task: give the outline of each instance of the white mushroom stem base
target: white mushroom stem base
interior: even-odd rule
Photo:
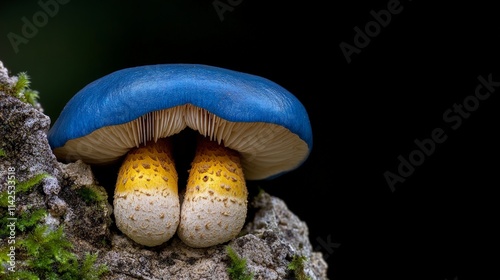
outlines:
[[[247,212],[247,198],[248,194],[239,155],[237,152],[206,138],[200,138],[195,157],[192,163],[181,209],[181,219],[177,233],[180,239],[189,246],[198,248],[216,245],[230,240],[237,236],[244,224]]]
[[[160,139],[155,143],[150,141],[144,146],[129,151],[119,171],[114,194],[114,212],[116,224],[121,231],[137,243],[148,246],[160,245],[170,239],[175,233],[179,224],[180,210],[178,191],[178,178],[171,152],[170,143],[165,139]]]

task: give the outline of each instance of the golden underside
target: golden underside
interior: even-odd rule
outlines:
[[[160,139],[155,143],[151,141],[144,146],[132,149],[125,158],[120,168],[116,184],[115,194],[125,194],[135,192],[141,192],[153,195],[164,192],[169,192],[177,195],[178,191],[178,176],[175,167],[174,159],[172,158],[171,145],[167,139]]]
[[[246,199],[247,195],[247,191],[246,184],[238,153],[204,137],[199,138],[196,155],[192,162],[186,189],[186,197],[193,197],[197,194],[207,193],[219,197],[233,197]]]

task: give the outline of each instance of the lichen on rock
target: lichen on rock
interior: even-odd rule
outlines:
[[[295,279],[294,273],[288,266],[298,255],[304,258],[302,275],[310,279],[327,279],[327,265],[320,252],[315,252],[310,244],[307,224],[290,211],[284,201],[263,191],[250,200],[248,221],[239,235],[229,242],[206,248],[193,248],[186,245],[176,236],[164,244],[152,248],[139,245],[121,233],[113,222],[112,196],[95,177],[90,166],[80,161],[69,163],[58,162],[51,150],[47,140],[47,132],[50,126],[50,119],[44,113],[39,103],[33,105],[0,90],[0,195],[8,191],[9,169],[13,174],[17,188],[25,181],[31,184],[24,191],[18,190],[13,208],[13,217],[25,217],[27,213],[36,213],[41,219],[23,231],[16,229],[15,238],[18,244],[30,235],[30,230],[43,228],[55,233],[62,229],[61,237],[72,245],[67,248],[77,261],[72,269],[66,268],[73,273],[88,273],[103,280],[126,279],[229,279],[228,269],[231,265],[231,259],[227,253],[227,245],[245,261],[249,273],[256,279]],[[15,245],[15,270],[33,273],[45,273],[31,266],[29,251],[20,245]],[[9,76],[7,70],[0,61],[0,89],[10,87],[17,82],[17,78]],[[9,264],[4,255],[0,257],[0,277],[9,276]],[[0,254],[9,250],[8,233],[0,238]],[[0,204],[0,213],[7,215],[7,208]],[[84,279],[83,275],[79,275],[74,279]],[[54,270],[46,273],[60,273]]]

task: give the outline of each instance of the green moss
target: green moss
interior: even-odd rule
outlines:
[[[14,220],[8,220],[13,217],[7,213],[3,207],[0,211],[0,216],[2,217],[0,220],[0,240],[6,240],[4,241],[10,245],[1,248],[0,253],[0,268],[5,266],[2,264],[8,263],[9,259],[8,253],[10,253],[10,246],[17,247],[22,241],[22,237],[20,237],[22,233],[33,229],[46,215],[46,211],[43,209],[39,209],[31,211],[30,210],[26,211]],[[14,230],[15,236],[11,235],[12,228],[10,226],[13,222],[15,226]],[[18,279],[33,279],[28,277],[22,277],[24,274],[18,275]],[[0,276],[6,272],[0,272]],[[12,237],[16,237],[13,240]],[[16,255],[17,258],[17,252]]]
[[[16,261],[20,263],[17,259],[23,259],[24,263],[22,268],[14,272],[6,271],[0,272],[1,277],[3,273],[6,279],[45,279],[78,280],[82,279],[91,280],[97,280],[104,274],[108,272],[107,266],[103,265],[96,266],[97,254],[91,254],[87,253],[84,259],[80,261],[77,258],[70,250],[73,246],[64,235],[63,226],[55,230],[50,230],[47,225],[37,224],[29,233],[16,241]],[[6,248],[0,252],[2,257],[6,257],[9,249]],[[4,258],[0,258],[3,268],[8,259]]]
[[[43,219],[47,216],[47,211],[44,209],[38,209],[30,212],[26,212],[21,215],[21,217],[16,224],[17,229],[22,232],[24,232],[28,229],[34,226]]]
[[[47,173],[41,173],[23,182],[19,182],[15,179],[15,196],[31,191],[35,186],[39,185],[44,178],[50,177],[51,176]],[[8,207],[9,203],[8,201],[9,195],[10,194],[6,191],[0,193],[0,207]]]
[[[5,157],[6,155],[5,151],[2,149],[0,149],[0,157]]]
[[[232,280],[252,280],[253,278],[253,273],[249,272],[247,267],[246,260],[242,258],[239,257],[239,256],[232,247],[228,246],[226,246],[226,251],[230,259],[230,263],[227,269],[227,271],[229,275]]]
[[[27,210],[15,218],[15,243],[0,247],[0,278],[8,280],[13,279],[30,279],[39,280],[43,279],[80,280],[97,280],[108,271],[107,266],[103,265],[96,266],[97,254],[88,254],[80,261],[75,254],[71,252],[73,245],[64,235],[63,227],[52,230],[42,222],[47,214],[46,209],[32,209],[28,206]],[[13,221],[8,219],[11,209],[7,209],[7,192],[1,195],[2,204],[0,210],[0,239],[7,243],[11,234],[11,228],[7,227]],[[16,196],[33,190],[42,180],[50,175],[43,173],[21,183],[16,183]],[[11,251],[11,246],[15,248],[16,264],[16,272],[4,270],[9,267],[8,263],[10,259],[7,254]]]
[[[71,249],[71,243],[64,238],[62,226],[52,232],[46,225],[39,225],[24,239],[19,242],[19,244],[27,256],[26,262],[31,272],[46,279],[51,279],[56,278],[58,272],[66,273],[74,264],[76,257],[67,249]]]
[[[77,192],[83,199],[86,203],[90,203],[101,202],[107,200],[107,198],[105,194],[103,194],[101,190],[96,186],[91,185],[89,186],[85,186],[78,189]]]
[[[65,238],[63,228],[64,227],[60,227],[56,230],[51,230],[45,225],[38,224],[25,238],[21,239],[16,243],[19,248],[19,252],[15,255],[23,256],[26,268],[12,273],[5,273],[8,279],[33,279],[76,280],[85,279],[92,280],[97,279],[107,272],[108,268],[104,265],[95,266],[95,262],[97,258],[97,254],[86,254],[85,258],[81,261],[70,251],[72,244]]]
[[[307,259],[305,256],[295,255],[292,260],[288,265],[288,269],[292,271],[295,277],[295,279],[300,280],[311,280],[311,278],[306,275],[305,270],[305,262]]]
[[[18,81],[12,86],[4,84],[0,84],[0,91],[2,91],[21,100],[22,101],[29,104],[34,105],[36,104],[39,97],[38,91],[33,90],[29,88],[30,82],[29,76],[24,72],[22,72],[17,75]]]
[[[78,279],[95,280],[101,278],[99,277],[109,272],[108,266],[104,265],[100,265],[96,267],[95,268],[95,263],[97,259],[98,255],[96,254],[91,254],[87,253],[80,268],[81,274],[80,272],[81,278]]]
[[[48,215],[45,209],[36,209],[38,210],[24,212],[20,217],[18,217],[15,223],[16,229],[17,231],[24,232],[28,229],[34,226],[44,218]],[[1,224],[0,233],[0,238],[4,238],[8,236],[11,230],[7,226],[9,223],[9,215],[4,215],[0,220],[0,226]]]
[[[17,280],[21,279],[26,280],[39,280],[41,279],[32,273],[27,271],[18,271],[16,272],[11,274],[7,274],[4,279],[3,277],[2,279],[8,280],[12,280],[16,279]]]
[[[31,178],[26,181],[22,182],[17,182],[16,185],[16,193],[24,193],[29,191],[34,187],[40,184],[42,180],[51,176],[47,173],[40,173]]]

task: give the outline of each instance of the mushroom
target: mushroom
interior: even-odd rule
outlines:
[[[263,77],[207,65],[195,64],[160,64],[132,67],[116,71],[94,81],[83,88],[67,103],[48,134],[49,143],[58,159],[69,162],[79,159],[87,163],[100,165],[121,162],[116,183],[113,203],[116,224],[121,231],[137,243],[147,246],[155,246],[166,242],[176,233],[183,242],[192,247],[207,247],[223,243],[232,239],[242,230],[247,212],[247,180],[271,179],[298,168],[307,158],[312,148],[312,132],[307,112],[301,102],[286,89]],[[179,200],[178,181],[170,138],[188,127],[198,133],[196,153],[192,161],[182,205]]]

